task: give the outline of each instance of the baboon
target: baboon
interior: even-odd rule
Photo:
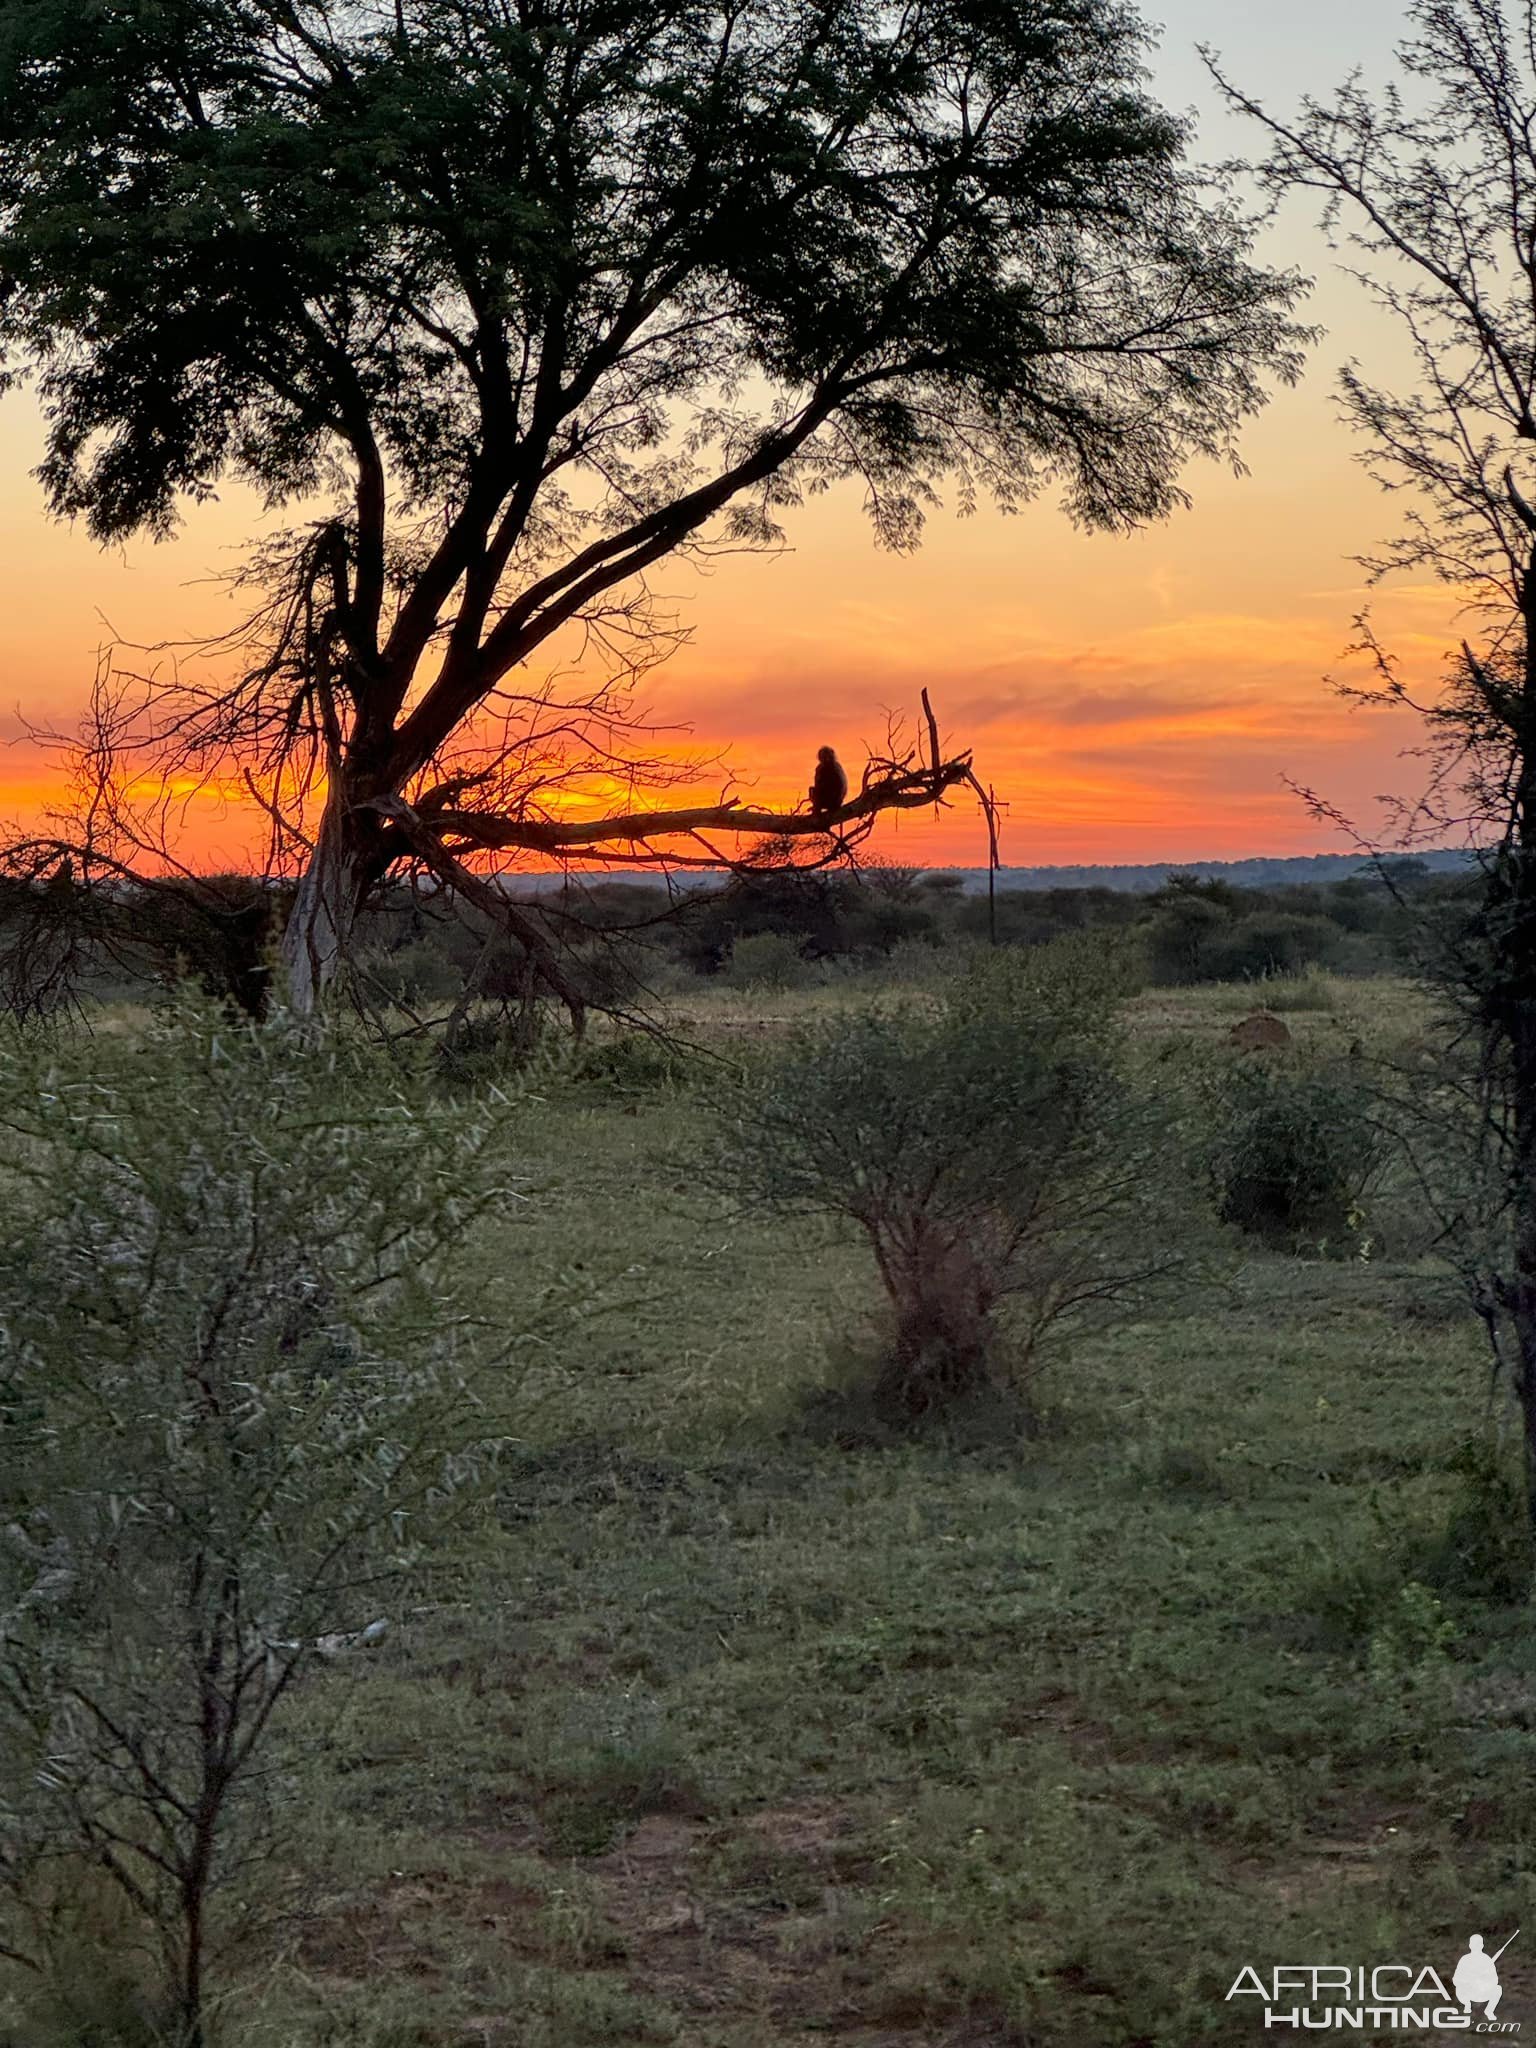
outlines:
[[[818,750],[817,763],[813,782],[808,791],[813,814],[826,814],[839,809],[847,801],[848,783],[846,774],[830,746],[823,746]]]

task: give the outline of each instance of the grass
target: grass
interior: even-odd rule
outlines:
[[[1222,2002],[1243,1962],[1430,1960],[1447,1976],[1471,1926],[1507,1931],[1528,1918],[1536,1845],[1536,1627],[1500,1590],[1501,1475],[1463,1448],[1487,1435],[1480,1340],[1431,1264],[1248,1259],[1174,1317],[1081,1344],[1048,1383],[1043,1434],[1011,1447],[830,1451],[793,1425],[797,1399],[825,1376],[825,1347],[872,1296],[862,1260],[841,1240],[724,1219],[691,1186],[698,1112],[674,1085],[624,1092],[582,1082],[530,1106],[521,1165],[539,1192],[486,1243],[537,1294],[582,1304],[529,1379],[528,1431],[503,1471],[496,1514],[435,1576],[383,1645],[316,1676],[296,1740],[325,1732],[285,1864],[303,1879],[288,1916],[237,1955],[221,2039],[242,2048],[317,2042],[364,2048],[563,2048],[651,2042],[698,2048],[1175,2048],[1256,2038],[1262,2024]],[[1408,990],[1346,982],[1331,1007],[1296,1012],[1303,1031],[1402,1033],[1415,1015]],[[1235,1013],[1223,991],[1142,997],[1139,1028],[1215,1038]],[[1517,1947],[1504,1962],[1504,2016],[1521,2018],[1536,1984]],[[757,1023],[733,993],[715,1021]],[[800,1015],[801,991],[761,1002]]]
[[[1150,1035],[1209,1043],[1226,1037],[1235,1023],[1258,1010],[1281,1016],[1291,1034],[1301,1042],[1345,1051],[1357,1037],[1370,1045],[1385,1045],[1423,1030],[1430,1016],[1426,998],[1413,983],[1392,978],[1354,979],[1312,970],[1264,981],[1179,988],[1150,988],[1135,998],[1128,1008],[1133,1027]]]
[[[1394,1296],[1368,1268],[1290,1271],[1271,1261],[1242,1271],[1221,1309],[1095,1345],[1061,1382],[1050,1433],[1020,1458],[911,1450],[847,1457],[724,1421],[682,1368],[683,1409],[638,1437],[594,1410],[585,1431],[527,1447],[506,1473],[499,1531],[386,1653],[327,1681],[352,1695],[323,1818],[334,1870],[303,1934],[316,2004],[273,1992],[266,2024],[308,2038],[320,2010],[422,2026],[422,2040],[780,2043],[823,2041],[1201,2042],[1238,2038],[1220,1999],[1243,1959],[1440,1952],[1466,1919],[1514,1927],[1530,1872],[1536,1645],[1524,1615],[1426,1588],[1454,1634],[1447,1650],[1404,1625],[1402,1588],[1463,1500],[1453,1452],[1479,1421],[1476,1354],[1463,1328],[1414,1317],[1414,1274]]]

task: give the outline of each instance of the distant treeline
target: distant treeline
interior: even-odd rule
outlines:
[[[1202,880],[1223,880],[1238,887],[1268,889],[1346,881],[1376,866],[1372,856],[1349,853],[1300,856],[1257,856],[1231,861],[1210,860],[1169,863],[1004,868],[999,881],[1009,888],[1028,889],[1094,887],[1148,894],[1161,889],[1173,874],[1191,874]],[[1476,857],[1463,849],[1430,849],[1409,857],[1423,873],[1465,873]],[[985,887],[986,870],[971,870],[972,886]],[[1389,867],[1401,865],[1402,856],[1386,856]]]
[[[785,986],[841,971],[881,968],[899,975],[942,968],[944,954],[991,941],[1006,946],[1037,946],[1066,933],[1103,932],[1141,981],[1165,985],[1265,979],[1315,966],[1352,976],[1399,972],[1412,968],[1437,924],[1476,897],[1476,870],[1400,857],[1335,880],[1263,887],[1177,871],[1148,893],[1102,885],[998,888],[993,901],[956,874],[879,866],[854,872],[763,871],[679,895],[662,880],[599,880],[550,886],[545,877],[503,883],[593,1003],[621,1003],[640,987],[663,990],[715,979],[746,986]],[[101,999],[137,999],[179,974],[241,1002],[265,979],[261,966],[287,909],[284,891],[255,879],[226,875],[199,884],[204,905],[195,915],[181,896],[129,888],[104,895],[58,879],[45,890],[0,891],[0,938],[29,917],[55,906],[73,934],[77,986]],[[401,887],[386,895],[361,926],[357,959],[366,992],[387,1002],[433,1010],[475,997],[516,1002],[527,990],[526,955],[479,910],[437,893]]]
[[[791,984],[832,966],[922,965],[925,956],[994,939],[1006,946],[1036,946],[1068,932],[1101,931],[1132,952],[1141,977],[1157,985],[1268,978],[1315,966],[1350,975],[1401,972],[1415,964],[1426,935],[1448,908],[1472,898],[1474,875],[1464,863],[1449,872],[1412,857],[1329,881],[1262,888],[1177,872],[1147,894],[1108,886],[998,889],[994,903],[965,887],[960,875],[893,868],[818,874],[768,871],[678,899],[663,886],[629,880],[541,889],[527,899],[529,913],[579,962],[597,1000],[637,977],[655,987],[720,977],[743,984]],[[514,994],[521,962],[488,936],[479,917],[419,898],[401,902],[375,920],[369,932],[369,972],[384,991],[404,1001],[429,1003],[454,996],[471,976],[487,996]]]
[[[1070,866],[1002,866],[998,872],[998,887],[1010,890],[1033,890],[1094,888],[1149,894],[1163,888],[1174,874],[1191,874],[1202,880],[1222,880],[1242,888],[1280,888],[1301,884],[1320,884],[1346,880],[1375,870],[1376,856],[1357,852],[1291,856],[1255,856],[1232,861],[1204,860],[1142,864],[1086,864]],[[1463,849],[1429,849],[1409,857],[1419,872],[1461,873],[1472,864],[1476,856]],[[695,871],[677,880],[683,891],[712,891],[724,886],[728,878],[723,871]],[[988,879],[986,868],[968,867],[945,870],[965,892],[986,891]],[[529,892],[558,891],[563,885],[560,876],[527,877]],[[603,884],[606,878],[594,872],[570,878],[586,886]],[[1387,855],[1388,866],[1401,865],[1402,856]],[[643,880],[618,885],[644,887]]]

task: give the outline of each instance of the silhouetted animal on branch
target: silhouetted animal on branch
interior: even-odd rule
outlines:
[[[809,794],[812,813],[826,814],[840,809],[847,801],[848,779],[832,748],[823,745],[818,751],[816,770]]]

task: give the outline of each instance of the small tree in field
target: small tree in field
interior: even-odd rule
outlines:
[[[137,1041],[101,1039],[86,1062],[9,1043],[0,1048],[0,1129],[5,1130],[8,1226],[0,1258],[0,1766],[0,1959],[45,1983],[96,1971],[102,1959],[58,1953],[47,1907],[88,1872],[105,1879],[160,1963],[144,1994],[157,2039],[200,2048],[220,1948],[258,1895],[275,1789],[263,1755],[319,1644],[364,1626],[430,1536],[473,1500],[502,1425],[479,1330],[452,1293],[455,1246],[497,1187],[492,1122],[456,1109],[424,1111],[343,1055],[297,1045],[287,1023],[230,1026],[189,1010]]]
[[[894,749],[832,815],[721,803],[659,809],[640,799],[623,679],[665,647],[643,578],[672,555],[771,543],[805,496],[853,480],[883,543],[911,547],[941,487],[1013,508],[1059,482],[1071,517],[1117,531],[1171,511],[1191,453],[1234,459],[1236,429],[1297,366],[1296,280],[1251,264],[1249,224],[1185,159],[1187,132],[1145,93],[1145,31],[1120,0],[933,0],[901,8],[664,0],[175,0],[9,0],[0,23],[0,373],[36,373],[50,432],[42,476],[51,504],[106,540],[168,529],[180,508],[237,476],[305,520],[250,562],[257,614],[208,688],[151,685],[139,718],[96,723],[151,759],[154,790],[193,771],[251,779],[298,886],[283,946],[294,1003],[308,1008],[338,969],[361,911],[390,875],[419,871],[466,893],[485,866],[533,858],[717,866],[756,838],[826,858],[829,832],[857,840],[881,809],[935,802],[967,775],[967,756]],[[536,924],[487,891],[552,988],[572,997]],[[573,633],[612,662],[556,687],[529,665],[566,659]],[[98,781],[89,811],[93,873],[113,876],[112,809]],[[17,849],[18,872],[51,873],[58,846]]]
[[[858,1227],[873,1254],[888,1312],[875,1400],[890,1418],[910,1422],[991,1387],[1021,1383],[1040,1366],[1046,1341],[1062,1327],[1111,1310],[1130,1311],[1184,1262],[1172,1245],[1168,1129],[1152,1101],[1126,1073],[1111,1020],[1112,988],[1075,950],[1047,949],[986,965],[936,1006],[907,1004],[845,1016],[805,1034],[744,1085],[726,1107],[725,1183],[748,1209],[837,1216]]]

